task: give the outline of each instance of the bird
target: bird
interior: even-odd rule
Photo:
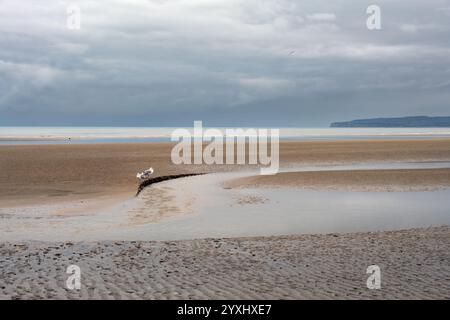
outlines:
[[[147,179],[153,174],[154,170],[151,166],[149,169],[142,171],[144,172],[138,173],[137,173],[136,177],[140,180],[145,180]]]

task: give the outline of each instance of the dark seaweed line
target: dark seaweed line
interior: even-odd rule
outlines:
[[[191,173],[189,174],[184,174],[172,175],[162,176],[145,180],[139,185],[136,195],[137,196],[142,192],[144,188],[153,184],[158,183],[169,180],[177,179],[192,176],[202,175],[206,173]]]

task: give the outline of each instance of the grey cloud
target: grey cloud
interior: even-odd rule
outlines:
[[[448,63],[450,59],[448,3],[440,0],[422,1],[377,1],[382,11],[382,30],[370,31],[366,28],[366,8],[370,4],[355,0],[325,1],[251,0],[164,0],[157,1],[137,0],[128,3],[116,0],[96,2],[82,0],[75,2],[81,7],[81,30],[67,30],[66,25],[66,8],[71,2],[3,0],[0,4],[0,125],[190,125],[193,119],[205,120],[206,125],[299,125],[316,126],[355,117],[413,115],[417,114],[448,115],[450,96]]]

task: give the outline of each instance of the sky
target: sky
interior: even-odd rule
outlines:
[[[333,122],[360,118],[421,115],[450,116],[450,1],[438,0],[335,0],[138,0],[68,1],[46,0],[0,0],[0,126],[186,126],[202,119],[204,126],[323,127]],[[366,23],[369,16],[366,11],[372,3],[380,7],[381,29],[369,30]],[[80,29],[72,28],[74,13],[67,8],[74,5],[80,9]]]

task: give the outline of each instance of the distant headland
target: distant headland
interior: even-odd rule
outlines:
[[[411,117],[388,118],[381,118],[361,119],[349,121],[341,122],[337,122],[331,123],[330,127],[341,128],[370,127],[435,127],[450,127],[450,117],[439,117],[417,116],[409,116]]]

